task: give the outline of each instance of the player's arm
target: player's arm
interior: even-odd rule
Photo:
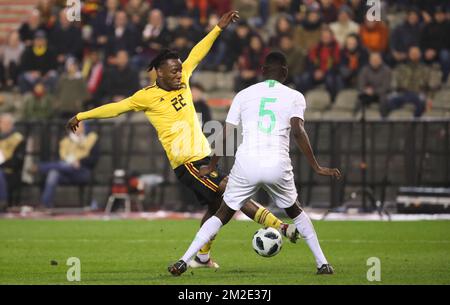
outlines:
[[[113,118],[118,116],[123,113],[128,112],[135,109],[132,103],[130,98],[127,98],[118,102],[106,104],[88,111],[79,113],[70,119],[66,125],[66,128],[72,130],[74,133],[78,127],[79,122],[83,120],[94,119],[100,119]]]
[[[339,179],[341,175],[340,171],[336,168],[321,167],[317,161],[314,154],[306,131],[304,127],[304,121],[300,118],[296,117],[292,117],[290,120],[291,127],[295,141],[297,145],[302,152],[306,157],[309,163],[317,174],[322,175],[335,177]]]
[[[183,64],[183,68],[190,74],[197,66],[200,62],[207,54],[215,41],[220,34],[222,30],[226,28],[230,23],[238,20],[239,16],[237,11],[230,11],[222,16],[217,25],[192,49],[188,57]]]

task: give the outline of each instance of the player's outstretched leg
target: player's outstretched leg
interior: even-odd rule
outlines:
[[[275,215],[255,201],[251,199],[240,209],[243,213],[256,222],[266,227],[271,227],[277,229],[284,236],[288,238],[291,242],[296,243],[299,237],[299,233],[295,225],[296,224],[290,224],[284,223],[279,219]]]
[[[301,236],[305,241],[313,254],[315,258],[317,267],[317,274],[333,274],[334,272],[333,268],[328,262],[321,248],[313,225],[310,219],[306,213],[300,208],[298,200],[292,206],[286,209],[288,216],[292,218]]]
[[[210,256],[210,252],[215,236],[213,236],[198,252],[196,256],[187,265],[192,268],[209,268],[218,269],[219,267],[218,263],[213,260]],[[202,219],[201,224],[202,225],[212,216],[216,213],[219,207],[220,207],[221,199],[217,199],[217,200],[208,204],[208,209]]]
[[[185,272],[188,264],[193,256],[197,253],[204,244],[208,242],[211,238],[217,234],[221,227],[227,223],[231,219],[235,212],[235,211],[231,209],[223,202],[220,208],[215,215],[211,217],[205,222],[197,233],[194,239],[188,249],[180,260],[173,264],[168,267],[168,271],[174,276],[178,276]]]

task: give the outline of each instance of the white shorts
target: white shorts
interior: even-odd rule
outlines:
[[[261,188],[265,190],[273,200],[277,207],[285,209],[291,207],[296,201],[298,196],[294,180],[291,163],[284,162],[283,166],[261,168],[254,162],[248,159],[241,163],[237,158],[230,173],[229,178],[223,198],[224,202],[233,210],[240,210],[245,203]]]

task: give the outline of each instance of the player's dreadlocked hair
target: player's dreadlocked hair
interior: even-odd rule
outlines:
[[[165,49],[159,53],[150,63],[148,67],[148,71],[152,70],[153,68],[158,69],[166,60],[171,59],[178,59],[180,58],[177,52],[173,51],[169,49]]]

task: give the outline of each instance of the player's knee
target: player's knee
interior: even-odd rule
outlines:
[[[216,214],[216,218],[217,216],[221,221],[223,225],[227,224],[231,219],[235,213],[235,211],[230,208],[223,202],[222,203],[219,209]]]
[[[288,216],[292,219],[296,218],[301,212],[302,214],[302,209],[301,209],[298,201],[297,201],[290,207],[285,209],[286,212]]]

